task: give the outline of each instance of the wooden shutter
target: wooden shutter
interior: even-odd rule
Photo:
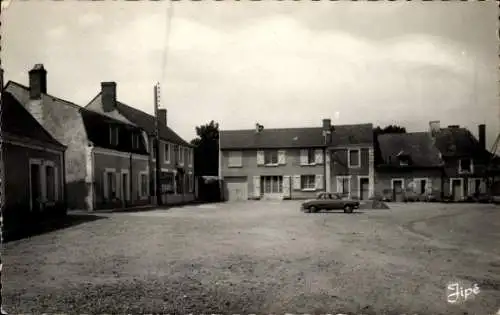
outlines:
[[[487,191],[486,183],[484,179],[481,179],[480,186],[480,192],[482,193],[486,193]]]
[[[260,176],[254,176],[253,179],[253,194],[255,198],[259,198],[261,195],[260,178]]]
[[[294,175],[293,178],[293,189],[296,190],[300,190],[301,188],[301,176],[299,175]]]
[[[115,190],[115,194],[118,199],[120,199],[121,195],[121,189],[122,187],[120,179],[122,173],[118,172],[116,173],[115,174],[115,187],[114,185]]]
[[[281,165],[285,165],[286,163],[286,151],[284,150],[279,150],[278,153],[278,164]]]
[[[308,150],[306,149],[301,149],[300,152],[300,165],[307,165],[308,163]]]
[[[107,173],[105,170],[103,173],[103,193],[104,199],[109,199],[109,197],[110,197],[108,193],[109,191],[108,185],[112,183],[108,183],[108,180]]]
[[[258,150],[257,153],[257,165],[264,165],[264,151],[260,150]]]
[[[323,150],[321,149],[316,149],[315,152],[315,163],[318,164],[323,164]]]
[[[319,174],[315,176],[315,188],[318,189],[323,189],[323,180],[324,176]]]
[[[428,194],[432,194],[433,186],[432,180],[430,177],[428,180],[427,178],[427,183],[425,189],[426,193]]]
[[[283,197],[286,198],[290,198],[290,176],[283,176]]]

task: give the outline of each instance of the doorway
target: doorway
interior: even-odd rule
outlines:
[[[392,190],[393,198],[391,198],[395,201],[400,202],[404,201],[404,192],[403,187],[404,189],[404,183],[403,179],[392,179]]]
[[[368,200],[369,198],[369,178],[367,177],[360,177],[359,180],[359,196],[360,200]]]
[[[456,179],[451,179],[451,184],[450,182],[452,199],[454,201],[459,201],[463,199],[463,190],[462,179],[458,178],[454,178]]]

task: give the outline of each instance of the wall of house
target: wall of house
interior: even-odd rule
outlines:
[[[174,151],[175,144],[170,143],[170,148],[168,152],[169,157],[166,158],[164,146],[168,142],[160,140],[159,158],[161,171],[170,172],[174,174],[174,179],[177,172],[176,167],[177,163],[184,168],[186,176],[190,175],[192,180],[190,181],[191,188],[185,178],[184,181],[184,185],[183,194],[172,193],[166,194],[162,197],[163,204],[172,205],[181,204],[195,200],[194,187],[194,153],[192,148],[189,148],[191,156],[192,156],[190,164],[188,158],[184,153],[182,161],[179,158],[179,153]],[[148,142],[149,142],[150,157],[149,161],[150,171],[150,180],[151,178],[150,188],[153,196],[157,195],[156,194],[154,181],[156,176],[156,161],[153,157],[153,149],[154,151],[153,143],[154,137],[150,137]],[[183,146],[182,148],[187,148]]]
[[[19,210],[28,212],[30,209],[30,159],[40,159],[46,161],[51,161],[57,166],[58,184],[58,202],[64,202],[64,181],[62,177],[62,153],[49,152],[39,149],[28,148],[7,143],[3,143],[3,157],[5,174],[4,181],[5,200],[6,212]]]
[[[89,193],[91,185],[86,182],[86,154],[84,149],[87,145],[87,137],[82,118],[79,112],[79,107],[69,103],[66,105],[62,100],[55,103],[53,98],[43,94],[43,102],[29,100],[29,94],[13,84],[9,90],[33,115],[37,120],[54,138],[67,147],[65,154],[65,158],[66,162],[65,167],[67,200],[68,208],[73,209],[85,209],[86,205],[85,201]]]
[[[407,188],[410,182],[417,178],[428,178],[431,182],[433,191],[441,192],[443,186],[442,178],[442,174],[440,170],[382,170],[384,171],[377,170],[375,178],[375,194],[382,196],[385,190],[391,190],[391,179],[403,179],[404,181],[405,188]]]
[[[359,178],[367,177],[373,186],[368,188],[369,190],[368,194],[372,195],[375,185],[375,176],[373,170],[371,172],[369,167],[373,167],[373,148],[369,147],[360,147],[355,146],[348,148],[333,148],[331,155],[331,173],[330,171],[331,192],[338,192],[337,181],[338,176],[349,176],[350,180],[350,187],[351,197],[359,197],[360,193],[359,184]],[[349,149],[357,149],[360,148],[360,167],[350,168],[348,162],[348,153]],[[370,156],[370,152],[372,152],[372,156]]]
[[[148,159],[147,157],[137,158],[135,154],[133,160],[129,157],[120,156],[115,156],[108,154],[103,154],[98,152],[94,152],[94,201],[96,210],[118,207],[125,207],[146,205],[150,203],[149,198],[141,198],[139,189],[140,172],[149,172]],[[129,170],[130,190],[130,202],[116,204],[104,198],[104,173],[106,168],[115,169],[116,173],[121,173],[121,170]],[[117,189],[121,188],[121,182],[117,180]],[[122,196],[118,195],[120,200],[123,200]]]
[[[325,170],[324,165],[324,158],[323,163],[314,165],[300,165],[300,149],[279,149],[286,151],[286,162],[284,165],[272,166],[257,165],[257,150],[242,150],[242,167],[229,167],[229,151],[226,150],[222,151],[221,160],[221,174],[225,181],[232,181],[233,177],[237,181],[243,181],[242,177],[246,177],[248,188],[248,195],[251,199],[254,195],[254,185],[253,180],[254,176],[290,176],[290,197],[293,199],[303,199],[314,198],[319,191],[324,191],[324,184],[322,189],[311,191],[297,190],[293,188],[293,175],[324,175]],[[227,190],[224,195],[227,196]]]

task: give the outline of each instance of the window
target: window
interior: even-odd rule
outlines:
[[[177,159],[178,164],[179,163],[179,159],[180,155],[179,151],[179,147],[178,145],[174,145],[174,149],[173,156],[174,154],[174,159]]]
[[[315,162],[315,150],[313,149],[307,149],[307,164],[314,164]]]
[[[188,149],[189,155],[189,166],[192,166],[193,164],[193,149]]]
[[[261,176],[261,188],[263,192],[264,193],[268,194],[277,193],[282,193],[283,191],[283,177],[281,176]]]
[[[161,180],[162,192],[167,193],[173,193],[175,192],[174,187],[174,175],[172,172],[168,172],[162,171],[161,174]]]
[[[315,189],[315,175],[302,175],[301,178],[301,189],[306,190],[310,190]]]
[[[149,193],[148,191],[149,181],[147,172],[140,172],[139,175],[139,194],[141,198],[143,198],[148,197]]]
[[[156,159],[157,151],[157,141],[155,138],[152,142],[152,159],[154,160]]]
[[[110,126],[109,131],[109,140],[111,145],[118,145],[119,141],[119,128],[116,126]]]
[[[193,174],[189,174],[189,191],[190,193],[194,192],[194,176]]]
[[[116,178],[115,171],[113,170],[106,170],[104,173],[103,183],[104,195],[104,199],[109,200],[116,198]]]
[[[416,193],[421,194],[425,194],[427,189],[428,181],[427,179],[415,179],[416,185],[415,187]]]
[[[468,158],[464,158],[466,159],[460,159],[459,162],[459,173],[472,173],[472,167],[473,169],[472,160]]]
[[[274,150],[268,150],[264,152],[264,161],[266,165],[277,165],[278,163],[278,151]]]
[[[45,170],[46,172],[46,200],[49,201],[56,201],[57,196],[56,195],[56,186],[55,169],[52,165],[47,165]]]
[[[168,143],[164,143],[164,160],[166,163],[170,163],[170,144]]]
[[[178,194],[182,194],[184,191],[183,187],[184,189],[183,183],[184,185],[184,180],[183,175],[182,177],[180,173],[177,173],[175,177],[176,181],[176,189]]]
[[[348,177],[337,177],[337,192],[341,194],[349,194],[350,192],[350,178]]]
[[[352,150],[348,150],[348,163],[350,168],[355,168],[360,167],[360,150],[358,149],[350,149]]]
[[[229,152],[228,163],[228,167],[242,167],[242,152],[240,151],[231,151]]]
[[[182,165],[184,164],[184,148],[180,147],[179,148],[179,164]]]

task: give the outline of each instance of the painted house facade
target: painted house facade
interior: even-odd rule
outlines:
[[[180,204],[189,202],[195,200],[194,189],[194,176],[193,147],[167,126],[167,109],[159,109],[158,113],[159,127],[160,175],[162,200],[164,204]],[[155,117],[137,109],[127,105],[117,100],[117,88],[115,82],[101,82],[101,92],[90,101],[86,108],[114,118],[123,120],[141,128],[144,132],[144,139],[148,154],[147,158],[148,168],[147,177],[148,183],[148,192],[151,203],[155,203],[156,189],[156,146]],[[145,187],[143,183],[141,187]]]
[[[141,175],[149,173],[148,153],[142,130],[126,120],[85,109],[71,102],[57,98],[47,93],[47,73],[42,64],[37,64],[29,73],[29,87],[10,81],[4,89],[12,94],[49,133],[55,139],[66,146],[66,151],[64,169],[66,184],[66,195],[68,207],[72,209],[83,209],[92,210],[148,204],[148,189],[143,187],[148,178]]]
[[[440,197],[443,188],[444,180],[444,163],[431,135],[427,132],[413,132],[409,133],[381,134],[377,136],[378,150],[376,168],[377,173],[376,186],[376,192],[386,200],[399,201],[403,201],[412,198],[418,200],[423,200],[431,196]]]
[[[451,125],[441,129],[439,121],[434,121],[430,123],[430,128],[429,132],[433,138],[436,146],[440,152],[444,161],[445,165],[444,171],[445,177],[443,184],[443,193],[447,196],[456,201],[463,200],[470,196],[477,194],[487,193],[487,185],[485,180],[486,174],[486,169],[493,155],[486,149],[486,126],[482,124],[478,126],[478,139],[468,129],[455,125]]]
[[[5,227],[8,231],[19,227],[29,222],[33,222],[48,217],[57,217],[66,214],[64,159],[65,146],[52,137],[30,114],[11,93],[3,92],[2,99],[1,133],[3,170],[4,174],[2,186],[2,196],[4,203],[3,218]]]
[[[324,119],[322,127],[314,128],[296,128],[266,129],[257,124],[255,129],[241,130],[221,130],[219,134],[220,144],[220,159],[219,176],[224,182],[224,194],[227,200],[270,199],[302,199],[313,198],[319,191],[333,191],[338,190],[350,194],[354,191],[350,185],[355,185],[353,180],[342,180],[352,178],[370,177],[370,169],[368,165],[368,152],[373,142],[371,134],[372,127],[368,124],[369,133],[365,140],[356,136],[357,125],[349,125],[332,127],[329,119]],[[356,150],[360,153],[351,167],[336,166],[349,150]],[[335,185],[340,176],[342,185]],[[367,153],[363,159],[364,149],[367,149]],[[331,158],[334,153],[337,158]]]

